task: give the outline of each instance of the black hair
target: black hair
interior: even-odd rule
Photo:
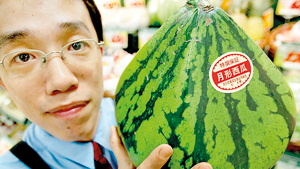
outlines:
[[[103,29],[102,24],[101,15],[96,5],[95,4],[94,0],[83,0],[83,1],[85,4],[89,12],[91,19],[92,22],[97,34],[98,38],[99,41],[103,41]]]

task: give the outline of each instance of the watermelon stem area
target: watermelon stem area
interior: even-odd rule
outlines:
[[[207,0],[188,0],[187,3],[188,6],[199,7],[205,12],[209,12],[213,10],[214,8],[214,6]]]

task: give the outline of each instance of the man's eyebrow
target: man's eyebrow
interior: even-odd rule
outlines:
[[[10,32],[0,35],[0,49],[5,45],[16,41],[20,39],[23,39],[30,34],[30,31],[27,29],[23,29],[25,30],[18,30],[11,32]],[[75,31],[85,30],[89,33],[90,32],[88,28],[84,23],[80,21],[75,21],[77,22],[65,22],[59,25],[62,29],[72,32]]]
[[[73,32],[71,31],[86,30],[88,33],[89,31],[89,30],[87,26],[82,22],[80,21],[76,21],[78,22],[65,22],[61,24],[60,23],[60,28],[67,30]]]
[[[5,45],[9,43],[11,43],[17,41],[19,39],[25,38],[25,37],[29,35],[30,31],[29,33],[29,30],[25,29],[26,30],[19,30],[12,32],[7,33],[0,36],[0,49]]]

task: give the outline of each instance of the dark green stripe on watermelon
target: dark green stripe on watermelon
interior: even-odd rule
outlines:
[[[170,144],[173,148],[174,152],[169,162],[168,166],[175,169],[182,168],[188,168],[202,161],[206,161],[212,164],[214,168],[271,168],[283,153],[290,139],[294,127],[295,105],[291,91],[280,73],[254,41],[248,37],[242,29],[237,26],[225,12],[218,8],[214,9],[208,8],[204,10],[193,1],[189,1],[189,4],[185,6],[170,18],[139,52],[123,73],[117,87],[116,102],[116,116],[120,133],[128,151],[130,157],[137,167],[151,152],[157,146],[164,143]],[[211,64],[222,54],[234,51],[247,54],[253,62],[254,67],[253,78],[245,88],[237,92],[229,94],[221,93],[214,89],[209,80],[209,72]]]

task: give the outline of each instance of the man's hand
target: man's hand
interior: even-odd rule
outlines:
[[[160,169],[168,160],[171,156],[173,152],[173,151],[172,147],[166,144],[162,144],[152,151],[150,155],[136,168],[139,169]],[[110,143],[117,160],[119,168],[120,169],[133,169],[135,168],[128,156],[126,151],[124,147],[121,142],[120,138],[117,133],[117,129],[114,125],[111,128],[111,134]],[[194,169],[212,169],[212,167],[209,163],[202,162],[191,168]]]

